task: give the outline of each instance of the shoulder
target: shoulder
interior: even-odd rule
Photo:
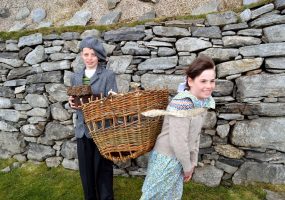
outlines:
[[[190,97],[188,97],[186,91],[185,93],[184,91],[179,93],[172,99],[167,108],[167,110],[172,111],[186,110],[190,110],[194,108],[194,105]]]
[[[115,73],[111,70],[104,68],[106,67],[101,66],[102,74],[103,74],[108,77],[109,77],[112,76],[110,77],[115,76]]]

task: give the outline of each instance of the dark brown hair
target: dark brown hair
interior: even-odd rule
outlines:
[[[200,54],[189,66],[186,70],[185,72],[186,74],[186,89],[188,90],[190,89],[188,83],[188,77],[189,77],[194,80],[197,76],[198,76],[204,71],[210,69],[215,69],[215,66],[214,61],[210,57],[203,54]]]

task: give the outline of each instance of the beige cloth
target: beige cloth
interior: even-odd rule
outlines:
[[[183,114],[179,111],[175,111],[181,114],[174,114],[171,112],[165,111],[165,115],[161,133],[159,135],[155,144],[154,149],[161,154],[170,156],[178,159],[182,165],[184,172],[188,172],[195,166],[197,166],[198,159],[198,155],[200,139],[200,134],[205,117],[207,112],[206,109],[200,109],[198,110],[194,109],[190,111],[192,112],[187,112]]]

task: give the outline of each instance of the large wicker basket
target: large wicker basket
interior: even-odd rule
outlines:
[[[99,100],[95,100],[85,104],[82,107],[86,124],[87,124],[90,133],[100,152],[104,157],[113,161],[124,161],[128,159],[135,158],[149,151],[153,148],[156,139],[161,130],[162,124],[162,116],[154,117],[146,117],[141,114],[142,112],[154,109],[166,109],[168,102],[168,90],[164,89],[160,90],[142,90],[131,92],[124,94],[114,95],[110,97]]]

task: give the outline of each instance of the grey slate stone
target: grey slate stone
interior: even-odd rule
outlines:
[[[57,83],[61,82],[61,78],[62,76],[60,71],[51,71],[53,72],[49,72],[41,73],[33,75],[29,75],[27,78],[27,83],[48,83],[53,82]]]
[[[258,69],[260,68],[263,62],[263,58],[256,58],[254,59],[245,59],[233,61],[230,61],[226,62],[216,65],[217,71],[217,77],[219,78],[224,77],[230,75],[237,74],[253,70]]]
[[[120,29],[105,32],[104,36],[104,40],[107,41],[115,41],[113,42],[120,41],[135,41],[140,40],[145,37],[145,31],[144,33],[145,28],[142,26],[137,26],[135,27],[127,28],[129,27],[118,28]]]
[[[239,20],[238,19],[236,15],[237,14],[232,11],[228,11],[224,13],[213,14],[209,14],[206,16],[208,23],[212,26],[219,26],[229,24],[235,23]]]
[[[37,125],[27,124],[23,126],[22,126],[20,130],[21,130],[21,133],[25,136],[39,136],[43,133],[44,127],[43,125],[39,125],[39,124]]]
[[[285,65],[284,64],[285,62],[285,58],[283,57],[278,57],[280,58],[276,57],[278,58],[269,58],[265,59],[265,68],[268,69],[285,69]]]
[[[237,32],[237,35],[250,36],[262,36],[262,29],[243,29],[245,30],[241,30]]]
[[[41,161],[45,160],[47,158],[55,155],[55,150],[53,149],[49,146],[39,144],[31,143],[29,145],[28,151],[27,158],[32,160]]]
[[[65,85],[60,83],[49,83],[51,84],[46,84],[45,87],[46,90],[49,95],[49,100],[52,102],[58,101],[59,102],[63,102],[68,100],[67,89]]]
[[[65,109],[63,107],[61,103],[58,102],[51,105],[51,114],[53,119],[61,121],[65,121],[71,118],[72,113],[70,113]]]
[[[176,92],[178,84],[184,81],[185,79],[185,77],[184,76],[174,75],[161,75],[149,74],[145,74],[141,76],[141,86],[146,89],[163,88],[163,86],[167,87],[170,91],[171,92]]]
[[[248,28],[248,24],[245,22],[242,23],[232,24],[225,25],[223,28],[223,31],[234,30],[238,30]]]
[[[69,160],[65,158],[64,158],[62,162],[62,166],[67,169],[76,170],[80,169],[79,168],[78,159],[70,160]]]
[[[237,98],[261,97],[269,96],[274,97],[284,96],[285,94],[284,81],[285,83],[285,74],[278,74],[274,75],[268,74],[258,74],[260,75],[247,76],[236,79],[237,91]],[[260,88],[262,85],[262,91]]]
[[[253,27],[257,28],[261,27],[272,26],[270,25],[284,24],[285,22],[285,17],[284,15],[270,14],[272,15],[267,15],[260,17],[249,23],[250,26]]]
[[[3,63],[4,63],[13,67],[18,68],[16,67],[21,67],[24,63],[24,61],[23,60],[15,59],[0,58],[0,62]]]
[[[101,32],[99,30],[95,29],[90,29],[92,30],[86,30],[80,35],[80,39],[84,39],[86,37],[92,36],[93,37],[100,38],[101,36]]]
[[[211,42],[205,41],[201,39],[195,38],[186,37],[181,39],[180,39],[175,43],[177,51],[186,51],[193,52],[199,50],[205,49],[210,47],[212,46]]]
[[[20,112],[12,109],[0,109],[1,113],[0,111],[0,118],[8,121],[14,122],[18,122],[20,118]]]
[[[178,61],[178,57],[177,56],[173,56],[171,57],[165,57],[153,58],[147,59],[147,60],[143,62],[138,65],[138,70],[151,70],[168,69],[172,68],[176,66]]]
[[[240,13],[240,18],[242,22],[246,22],[250,20],[251,18],[251,10],[250,9],[246,9]]]
[[[111,56],[107,64],[107,69],[110,69],[117,74],[121,74],[125,73],[127,69],[130,65],[133,58],[134,57],[130,55],[126,55],[124,56]]]
[[[131,75],[127,74],[119,74],[121,75],[116,75],[116,80],[118,88],[118,91],[121,93],[125,93],[129,91],[130,84],[131,80]]]
[[[49,122],[46,126],[45,130],[45,134],[48,139],[51,140],[59,140],[71,138],[73,135],[74,137],[74,129],[72,125],[62,125],[56,122]]]
[[[192,36],[197,37],[216,38],[220,38],[222,37],[220,28],[218,26],[204,27],[193,27],[195,26],[191,27],[192,32]]]
[[[65,32],[61,34],[60,37],[62,40],[76,40],[80,38],[80,33],[76,32]],[[64,41],[61,42],[64,44]],[[54,43],[53,45],[55,45]]]
[[[43,40],[42,34],[40,33],[34,33],[36,34],[32,34],[27,36],[23,36],[19,38],[18,48],[19,47],[28,46],[32,46],[40,44],[42,44]]]
[[[11,156],[12,155],[21,153],[25,151],[25,145],[26,147],[23,137],[17,132],[10,132],[0,131],[0,151],[2,154],[3,150],[7,153],[7,154]]]
[[[2,86],[0,86],[0,97],[13,98],[15,97],[14,92],[13,90],[8,87]]]
[[[49,103],[46,97],[42,95],[36,94],[28,94],[25,98],[25,99],[33,108],[38,107],[42,107],[44,108],[49,106]]]
[[[213,92],[213,96],[226,96],[231,94],[233,90],[234,85],[233,82],[232,82],[228,80],[217,79],[216,82],[216,86]]]
[[[231,60],[238,56],[239,52],[239,50],[238,49],[230,48],[222,49],[224,48],[209,48],[204,51],[201,52],[201,53],[209,56],[216,62],[221,62]]]
[[[122,14],[122,12],[118,11],[111,11],[113,12],[109,12],[108,14],[102,16],[99,21],[98,24],[101,25],[108,25],[113,24],[118,22]]]
[[[270,43],[278,42],[282,42],[285,41],[285,24],[280,24],[282,25],[277,25],[269,27],[264,28],[263,30],[264,36],[267,42],[268,41]]]
[[[251,18],[254,19],[261,15],[269,12],[273,10],[274,8],[274,4],[273,3],[267,4],[261,7],[254,10],[252,10],[251,14],[252,12]]]
[[[283,0],[275,0],[274,3],[276,9],[280,10],[285,9],[285,1]]]
[[[85,26],[90,19],[91,17],[91,12],[89,11],[80,10],[75,13],[73,17],[64,23],[64,26],[74,26],[76,25],[81,26]]]
[[[157,55],[162,57],[165,56],[172,56],[176,54],[176,50],[172,48],[164,47],[159,47],[158,49],[158,53]]]
[[[0,109],[11,108],[12,106],[11,100],[8,98],[6,98],[0,97]]]
[[[215,167],[210,165],[207,165],[203,167],[196,168],[194,173],[193,176],[193,181],[199,183],[201,183],[209,187],[214,187],[219,185],[221,181],[221,179],[223,175],[223,171]]]
[[[263,118],[254,119],[249,121],[245,121],[237,122],[234,127],[232,133],[231,140],[232,144],[237,146],[250,147],[265,148],[274,149],[285,152],[285,138],[284,134],[280,134],[280,130],[283,130],[285,126],[285,118],[283,117],[267,118],[269,117],[261,117]]]
[[[244,56],[257,56],[261,57],[280,56],[284,56],[285,54],[285,43],[267,43],[269,44],[264,44],[249,46],[242,47],[239,49],[241,54]]]
[[[259,163],[255,162],[245,162],[241,167],[234,175],[232,179],[234,184],[243,184],[255,182],[259,182],[277,184],[284,184],[285,182],[285,169],[284,165],[278,164]]]
[[[67,159],[73,159],[78,157],[77,154],[77,146],[76,142],[68,141],[64,142],[63,144],[60,152],[63,157]]]
[[[285,104],[283,103],[255,103],[257,104],[251,103],[253,104],[246,104],[244,108],[242,113],[245,115],[250,115],[267,116],[275,117],[278,116],[284,116],[285,114]]]
[[[227,47],[237,47],[244,46],[257,45],[261,43],[261,39],[253,37],[247,36],[226,36],[222,38],[224,46]]]
[[[191,34],[188,30],[184,28],[172,27],[155,26],[153,28],[153,32],[156,36],[157,35],[165,37],[177,37],[190,36]]]
[[[121,49],[123,53],[123,54],[138,55],[149,55],[150,53],[150,49],[146,48],[142,45],[140,45],[136,42],[126,42],[126,43]]]
[[[38,46],[26,56],[25,61],[27,63],[31,65],[34,65],[43,61],[47,58],[46,53],[45,55],[45,50],[43,46],[40,45]]]

